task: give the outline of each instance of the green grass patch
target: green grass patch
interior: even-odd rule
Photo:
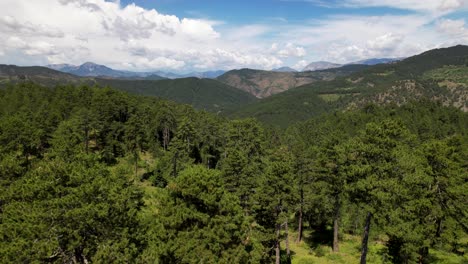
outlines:
[[[462,84],[468,84],[468,67],[464,66],[455,66],[451,65],[449,66],[443,66],[445,67],[435,69],[424,73],[423,78],[427,79],[431,79],[439,81],[450,81]]]
[[[309,230],[304,231],[304,239],[300,242],[296,244],[297,232],[290,232],[289,238],[290,242],[290,248],[292,256],[291,260],[292,264],[318,264],[359,263],[360,257],[361,237],[347,234],[343,235],[339,245],[339,252],[336,253],[332,252],[331,246],[327,244],[316,244],[312,241],[319,235]],[[378,238],[377,240],[369,241],[369,246],[367,260],[368,263],[377,264],[390,264],[390,262],[385,245],[385,241],[379,241],[384,238]],[[442,250],[430,249],[430,259],[431,263],[450,264],[468,264],[468,255],[457,254]],[[281,246],[283,254],[285,251],[285,244],[283,240]]]
[[[327,102],[334,102],[338,100],[345,95],[341,94],[319,94],[319,97],[323,100]]]

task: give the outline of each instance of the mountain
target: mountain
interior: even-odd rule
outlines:
[[[268,71],[248,69],[234,70],[227,72],[216,79],[229,85],[250,93],[258,98],[265,98],[274,94],[280,93],[295,87],[322,80],[331,80],[338,76],[343,76],[359,70],[366,67],[365,65],[350,65],[344,67],[312,72],[284,72]]]
[[[464,111],[468,112],[468,46],[460,45],[448,48],[432,50],[403,60],[388,64],[380,64],[362,69],[347,76],[342,76],[330,81],[319,81],[289,90],[264,99],[254,104],[249,105],[231,114],[234,117],[254,117],[268,123],[285,127],[292,123],[305,120],[323,113],[350,109],[361,108],[369,104],[392,104],[401,105],[411,101],[429,100],[439,102],[444,105],[451,105]]]
[[[304,71],[313,71],[329,69],[333,68],[337,68],[343,65],[339,64],[323,61],[316,61],[318,62],[313,62],[306,66],[303,70]]]
[[[240,108],[247,104],[255,102],[257,99],[248,93],[212,79],[201,79],[193,77],[188,78],[170,79],[154,81],[146,80],[134,80],[112,79],[96,78],[96,82],[101,86],[106,86],[136,94],[148,96],[154,96],[178,102],[192,105],[196,108],[214,112],[224,112],[230,109],[236,108]]]
[[[76,66],[68,64],[59,64],[47,65],[46,67],[56,70],[72,74],[77,76],[86,77],[97,77],[120,78],[145,78],[149,76],[153,79],[163,79],[165,78],[153,73],[124,71],[115,70],[106,66],[97,64],[91,62],[87,62],[79,66]]]
[[[380,64],[385,64],[401,60],[404,58],[370,58],[372,59],[367,59],[354,62],[345,64],[346,65],[368,65],[370,66]],[[342,64],[338,64],[325,61],[316,61],[318,62],[313,62],[306,66],[303,70],[304,71],[312,71],[329,69],[336,68],[343,66]]]
[[[199,78],[207,78],[214,79],[220,76],[226,72],[222,70],[218,70],[216,71],[194,72],[184,74],[180,74],[169,72],[158,71],[153,73],[160,76],[171,79],[184,78],[194,77]]]
[[[192,77],[203,78],[207,78],[214,79],[220,76],[226,72],[222,70],[217,70],[219,71],[213,71],[197,72],[193,72],[188,74],[182,75],[185,77]]]
[[[77,66],[69,64],[50,64],[52,65],[48,65],[45,67],[55,70],[65,72],[72,70],[77,68]]]
[[[155,80],[159,80],[168,78],[171,79],[192,77],[203,78],[215,78],[225,73],[225,71],[220,70],[216,71],[194,72],[189,73],[185,74],[180,74],[168,72],[161,71],[151,72],[138,72],[115,70],[106,66],[97,64],[91,62],[87,62],[79,66],[68,64],[57,64],[47,65],[48,68],[84,77],[98,77],[119,78],[142,79]]]
[[[350,63],[348,64],[359,64],[370,65],[385,64],[390,63],[404,59],[405,58],[372,58],[370,59],[362,60]]]
[[[275,69],[271,70],[273,71],[278,72],[296,72],[298,71],[294,69],[289,67],[283,67]]]
[[[70,71],[69,72],[69,73],[80,76],[91,76],[93,77],[98,76],[119,77],[128,77],[126,76],[128,75],[123,72],[114,70],[110,68],[103,65],[99,65],[91,62],[87,62]]]

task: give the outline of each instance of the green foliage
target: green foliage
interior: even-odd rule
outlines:
[[[136,219],[136,213],[139,208],[141,196],[140,192],[119,175],[112,175],[92,156],[77,157],[70,163],[58,159],[41,161],[23,177],[13,182],[1,195],[2,205],[2,218],[0,226],[1,246],[1,254],[6,262],[37,262],[50,261],[55,262],[86,261],[97,260],[104,257],[102,250],[107,250],[106,258],[115,252],[127,252],[125,258],[130,259],[135,257],[138,251],[136,241],[138,223]],[[112,245],[111,249],[105,248],[104,244]]]
[[[102,86],[108,86],[131,93],[147,96],[155,96],[175,101],[180,103],[189,104],[198,109],[213,112],[224,112],[230,109],[239,107],[256,101],[255,97],[247,93],[218,81],[209,79],[187,78],[182,79],[153,81],[147,80],[129,80],[107,79],[96,79],[97,83]]]
[[[252,257],[252,246],[249,240],[249,227],[243,215],[237,198],[224,190],[222,179],[219,171],[206,169],[200,166],[195,166],[183,170],[178,177],[169,183],[166,196],[162,200],[157,216],[165,233],[160,233],[158,238],[160,251],[159,262],[164,263],[197,263],[201,261],[205,263],[257,263]]]
[[[134,96],[108,88],[61,86],[51,89],[26,82],[0,91],[0,263],[77,262],[122,263],[270,263],[275,252],[279,252],[279,259],[288,261],[288,246],[293,262],[342,263],[355,262],[359,254],[359,238],[368,211],[372,213],[369,261],[378,263],[443,262],[461,262],[467,249],[467,201],[468,115],[457,109],[428,101],[388,106],[365,105],[362,109],[321,115],[283,130],[264,126],[254,119],[230,120],[186,106],[154,98]],[[334,222],[343,252],[330,253]],[[303,241],[295,242],[300,218],[303,229]],[[385,66],[386,79],[402,73]]]

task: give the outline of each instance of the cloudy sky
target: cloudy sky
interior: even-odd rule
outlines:
[[[403,57],[417,54],[429,49],[468,43],[468,0],[136,0],[132,1],[78,0],[0,0],[0,64],[39,65],[64,63],[79,64],[90,61],[119,69],[140,71],[149,70],[163,70],[179,72],[242,68],[270,69],[285,66],[301,69],[310,62],[321,60],[343,63],[369,58],[382,57]]]

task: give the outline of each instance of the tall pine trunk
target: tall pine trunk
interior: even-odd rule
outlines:
[[[303,190],[301,187],[300,194],[300,204],[298,220],[298,236],[296,242],[297,243],[301,242],[302,241],[303,233],[303,195]]]
[[[285,225],[285,242],[287,254],[288,264],[290,259],[290,255],[289,238],[289,233],[288,224],[288,220],[286,220]]]
[[[371,218],[372,214],[369,212],[367,215],[366,220],[363,238],[362,243],[361,256],[360,260],[360,264],[366,264],[366,260],[368,248],[368,242],[370,227]]]
[[[334,227],[333,244],[333,252],[338,252],[339,250],[338,232],[339,228],[338,223],[338,219],[335,215],[334,223]]]
[[[88,154],[89,144],[89,129],[87,128],[85,128],[85,150],[86,154]]]
[[[340,202],[338,197],[335,204],[335,210],[333,222],[333,230],[334,228],[333,237],[333,252],[338,252],[339,250],[339,226],[340,208]]]
[[[135,181],[137,180],[138,172],[138,156],[139,158],[138,152],[135,151],[134,155],[135,161]]]
[[[168,147],[169,141],[169,128],[165,127],[163,130],[163,147],[166,152]]]
[[[276,239],[275,244],[276,262],[274,263],[279,264],[280,264],[280,232],[280,224],[276,224]]]
[[[177,151],[174,155],[173,160],[173,173],[172,171],[173,177],[175,177],[177,176],[177,165],[178,153]]]
[[[428,263],[427,260],[429,253],[429,249],[428,247],[424,247],[419,250],[419,256],[420,254],[418,262],[419,264],[423,264]]]

